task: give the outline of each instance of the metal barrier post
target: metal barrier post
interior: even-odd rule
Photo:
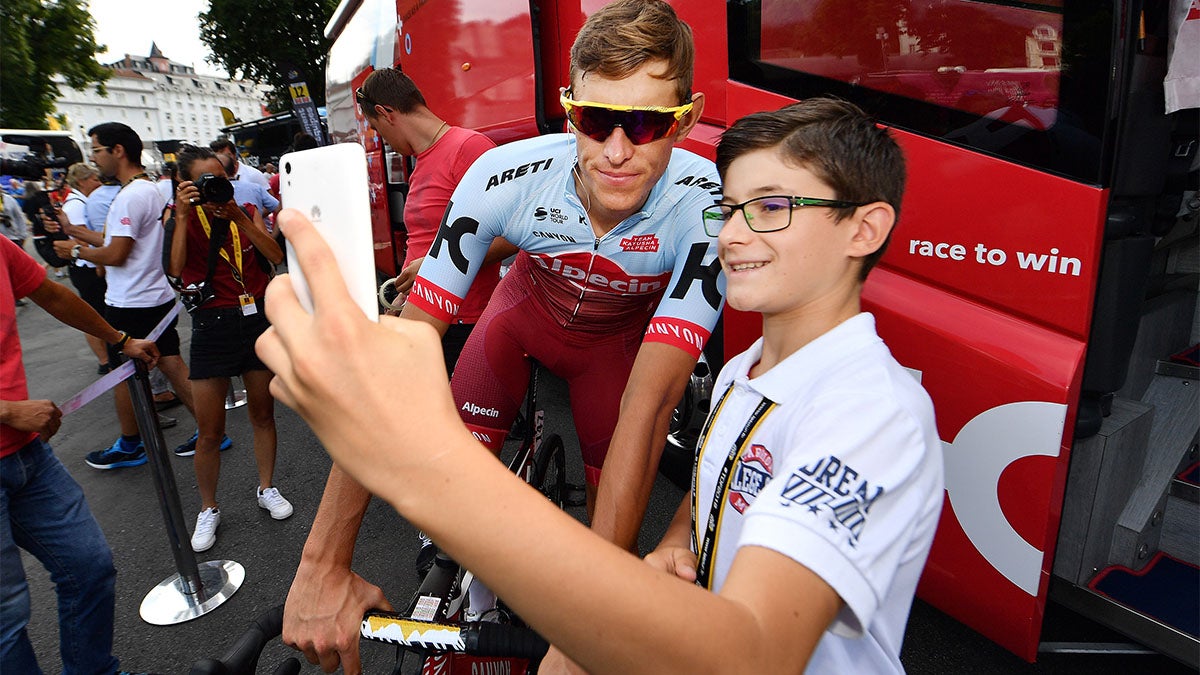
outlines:
[[[234,383],[234,378],[230,378],[230,384],[225,403],[225,410],[231,410],[240,407],[246,404],[247,400],[246,392],[244,388],[235,388]]]
[[[158,584],[146,595],[141,604],[140,614],[145,622],[156,625],[172,625],[196,618],[216,608],[237,591],[245,577],[244,567],[233,561],[211,561],[197,564],[184,518],[174,475],[155,410],[147,369],[144,363],[137,361],[135,375],[127,380],[138,425],[145,447],[177,572]]]

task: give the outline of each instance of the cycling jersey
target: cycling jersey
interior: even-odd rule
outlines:
[[[438,319],[452,321],[494,237],[502,237],[521,249],[514,267],[502,280],[464,348],[451,385],[460,414],[476,437],[495,450],[501,445],[516,413],[528,381],[528,354],[567,382],[589,484],[596,485],[639,343],[649,341],[668,343],[698,357],[720,313],[724,282],[715,259],[716,242],[704,233],[700,211],[720,197],[714,164],[689,152],[675,148],[664,176],[655,184],[642,208],[598,239],[575,189],[572,170],[577,158],[574,136],[561,134],[520,141],[489,151],[473,164],[455,191],[439,231],[407,301]]]
[[[471,167],[456,189],[441,228],[425,260],[408,301],[442,321],[450,321],[457,312],[493,238],[503,237],[530,257],[529,273],[537,289],[536,299],[562,329],[607,333],[617,326],[646,327],[645,340],[669,343],[698,357],[720,311],[724,281],[716,261],[716,241],[704,233],[700,211],[721,197],[714,164],[688,151],[675,148],[664,176],[654,185],[643,208],[597,239],[574,187],[572,169],[576,160],[575,140],[572,134],[556,134],[514,143],[487,152]]]

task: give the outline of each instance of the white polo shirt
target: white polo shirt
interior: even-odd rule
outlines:
[[[820,576],[844,600],[844,607],[819,643],[807,670],[811,673],[903,673],[899,652],[916,585],[928,555],[942,506],[944,489],[942,456],[931,401],[914,377],[897,363],[875,331],[874,316],[864,313],[849,319],[753,380],[746,375],[762,356],[762,339],[727,364],[715,381],[713,419],[700,451],[696,509],[700,540],[712,509],[718,476],[745,425],[764,398],[775,403],[747,436],[731,473],[729,491],[722,499],[712,575],[714,592],[721,587],[739,547],[751,545],[765,547],[788,556]]]
[[[175,297],[167,280],[162,264],[164,231],[158,219],[165,203],[152,181],[139,179],[131,182],[122,188],[113,201],[106,218],[104,246],[110,245],[114,237],[128,237],[134,239],[134,246],[123,265],[106,267],[107,289],[104,302],[109,306],[123,308],[144,308],[162,305]]]
[[[87,226],[86,211],[86,203],[87,197],[77,189],[71,188],[67,198],[63,203],[61,209],[70,224],[85,227]],[[95,265],[84,260],[80,259],[75,261],[75,265],[79,267],[95,267]]]

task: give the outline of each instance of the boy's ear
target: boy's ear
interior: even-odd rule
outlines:
[[[892,206],[885,202],[873,202],[857,209],[851,220],[855,229],[850,240],[848,254],[852,257],[864,258],[880,249],[888,239],[896,220],[895,212]]]

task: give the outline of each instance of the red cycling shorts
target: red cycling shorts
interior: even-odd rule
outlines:
[[[563,327],[539,303],[537,286],[519,264],[502,279],[461,353],[451,381],[452,394],[463,420],[479,440],[493,450],[499,450],[522,404],[529,380],[530,356],[567,383],[574,420],[589,484],[596,485],[618,416],[620,401],[645,330],[645,320],[621,327],[608,326],[603,333]]]

